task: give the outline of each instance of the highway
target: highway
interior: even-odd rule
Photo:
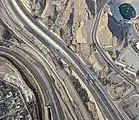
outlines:
[[[40,67],[35,67],[34,64],[33,64],[29,61],[23,56],[22,56],[16,52],[15,52],[3,47],[0,47],[0,56],[4,57],[9,60],[14,61],[14,63],[16,63],[17,68],[23,68],[23,67],[27,69],[33,76],[37,81],[37,82],[41,88],[42,91],[45,99],[45,106],[49,105],[51,109],[53,116],[53,120],[61,120],[61,117],[64,120],[64,116],[62,110],[62,109],[59,102],[58,103],[58,98],[56,96],[52,91],[50,85],[48,82],[49,80],[47,79],[51,79],[47,73],[46,71],[45,73],[44,67],[43,69],[37,60],[37,62]],[[41,71],[42,74],[38,74],[40,73],[41,70],[42,72]],[[44,74],[42,77],[43,71],[44,72]],[[23,71],[26,72],[28,71]],[[27,72],[26,75],[28,74]],[[58,110],[61,109],[60,111]]]
[[[40,51],[34,46],[33,47],[28,44],[30,48],[31,47],[31,49],[33,49],[35,53],[36,52],[41,58],[39,59],[44,60],[48,64],[50,63],[47,61],[47,58],[45,58],[45,56],[42,56],[44,54],[40,53]],[[25,37],[25,36],[23,37],[23,32],[21,33],[22,35],[21,35],[22,37],[20,37],[18,35],[14,35],[17,39],[25,41],[26,40],[26,38],[30,39],[30,37]],[[12,26],[14,24],[15,27],[17,23],[13,21],[11,21],[12,18],[9,18],[9,17],[11,17],[11,16],[8,16],[8,18],[5,18],[8,19],[8,21],[10,21],[10,23],[12,23]],[[76,104],[79,104],[80,108],[83,108],[81,107],[82,104],[81,104],[81,102],[76,102]],[[58,119],[61,120],[61,119],[65,119],[63,117],[57,118],[57,117],[55,117],[56,118],[56,120],[58,120]],[[54,70],[56,70],[50,66],[49,66],[50,68],[49,70],[52,69],[52,71],[56,72]],[[83,113],[85,113],[85,110],[84,109],[81,109]],[[41,86],[41,87],[45,87],[45,85],[47,85],[46,83],[44,86]],[[59,107],[57,111],[59,111],[60,109]],[[17,29],[15,29],[17,34]],[[77,100],[74,98],[74,101]],[[26,42],[26,45],[28,42]],[[78,99],[81,99],[78,97]],[[57,105],[57,104],[54,104],[54,105]],[[53,113],[54,115],[56,114]],[[13,26],[12,28],[14,28]],[[10,31],[12,31],[9,29]],[[45,67],[47,69],[47,67]],[[74,93],[72,95],[74,95]],[[50,72],[50,71],[47,71]],[[41,71],[40,74],[41,74]],[[87,117],[89,118],[88,116]],[[19,28],[21,30],[21,29]],[[58,78],[60,78],[58,77]],[[5,20],[4,20],[5,21]],[[7,22],[6,22],[7,23]],[[4,24],[4,23],[3,23]],[[8,26],[8,25],[7,25]],[[18,25],[17,25],[18,26]],[[8,29],[8,28],[7,28]],[[20,31],[21,32],[21,31]],[[19,34],[19,33],[18,34]],[[22,37],[23,37],[23,38]],[[38,52],[39,51],[39,52]],[[46,54],[46,53],[45,53]],[[54,74],[55,74],[55,73]],[[72,90],[71,90],[72,91]],[[47,91],[46,91],[47,92]],[[77,96],[77,95],[76,95]],[[55,119],[54,119],[55,120]],[[85,120],[86,120],[86,119]]]
[[[75,53],[68,49],[67,49],[66,45],[49,31],[44,28],[28,13],[24,9],[22,5],[21,5],[19,0],[12,0],[7,2],[11,3],[10,4],[13,11],[15,11],[16,16],[18,17],[23,24],[26,29],[36,37],[45,45],[48,47],[49,47],[48,45],[50,44],[61,52],[67,60],[73,64],[80,72],[84,77],[86,81],[84,81],[84,82],[95,98],[102,111],[109,120],[119,120],[121,119],[121,115],[119,118],[119,113],[115,112],[109,103],[105,98],[102,90],[104,89],[100,90],[102,88],[97,82],[97,80],[95,80],[94,75],[85,64],[81,62],[81,61],[75,54]],[[80,79],[84,80],[83,78]],[[109,99],[108,97],[107,99]],[[4,1],[3,2],[4,4]]]

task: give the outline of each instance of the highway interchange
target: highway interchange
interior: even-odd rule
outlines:
[[[53,93],[52,95],[52,89],[50,89],[51,88],[49,83],[45,80],[48,79],[50,79],[49,75],[47,73],[44,68],[42,68],[42,72],[40,73],[45,74],[46,78],[43,78],[45,77],[37,73],[41,72],[40,71],[40,70],[38,66],[37,67],[35,66],[34,68],[34,65],[22,56],[21,55],[16,53],[16,52],[10,50],[2,47],[0,47],[0,51],[1,51],[0,55],[15,62],[16,63],[15,65],[19,67],[19,66],[23,69],[27,69],[33,76],[37,81],[42,90],[44,97],[46,105],[47,107],[47,105],[51,106],[52,111],[54,115],[53,118],[54,119],[58,119],[60,120],[60,118],[64,118],[64,116],[61,110],[60,112],[59,109],[61,108],[57,99],[56,96],[55,97]],[[29,73],[25,70],[23,71],[26,72],[27,75]],[[41,63],[39,66],[41,67]],[[38,60],[37,63],[39,64]],[[57,101],[56,103],[54,102]],[[26,67],[27,66],[29,67]],[[48,88],[49,86],[49,89]]]
[[[54,47],[59,53],[64,60],[69,64],[73,65],[73,67],[75,71],[83,81],[86,85],[98,103],[99,106],[104,116],[109,120],[126,120],[120,114],[120,113],[114,106],[109,97],[104,91],[103,87],[97,81],[93,73],[77,56],[73,51],[66,47],[66,45],[58,38],[52,33],[37,22],[25,9],[22,4],[19,0],[13,0],[9,1],[1,0],[1,5],[3,5],[8,12],[8,8],[5,7],[8,5],[16,17],[20,21],[21,29],[23,26],[25,30],[29,32],[37,38],[39,42],[40,42],[45,46],[51,50],[51,47]],[[102,10],[108,2],[107,0],[106,2],[102,7],[100,11],[96,16],[95,21],[91,22],[93,25],[92,29],[90,32],[90,38],[96,46],[96,47],[100,54],[103,58],[114,70],[131,83],[130,79],[126,78],[128,77],[122,74],[120,70],[114,65],[112,61],[109,60],[105,53],[104,53],[97,40],[96,34],[98,25]],[[21,55],[14,54],[14,53],[0,47],[0,51],[4,53],[8,56],[8,55],[12,55],[14,58],[23,63],[23,65],[28,66],[29,66],[28,70],[35,74],[32,76],[36,76],[36,80],[41,79],[38,81],[39,85],[43,88],[44,97],[45,96],[48,96],[46,92],[48,91],[46,89],[48,85],[49,84],[44,82],[46,81],[42,79],[40,75],[37,74],[37,72],[35,73],[33,66],[29,65],[27,61],[23,58],[19,57]],[[60,109],[60,104],[59,106],[55,104],[56,98],[57,97],[53,98],[55,96],[48,95],[52,97],[51,98],[54,103],[51,107],[52,111],[52,113],[54,116],[53,120],[64,120],[63,114],[57,109]],[[51,100],[46,100],[48,98],[46,97],[45,97],[46,102]],[[16,34],[15,31],[14,34]]]

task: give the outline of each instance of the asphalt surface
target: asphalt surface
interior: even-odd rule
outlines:
[[[98,27],[100,16],[101,18],[101,14],[100,12],[97,16],[97,18],[95,22],[95,26],[92,28],[91,33],[91,38],[89,38],[93,41],[92,42],[95,46],[97,50],[105,62],[115,71],[123,78],[129,83],[132,85],[133,85],[134,88],[138,88],[139,86],[138,84],[137,86],[136,82],[135,84],[132,79],[125,74],[124,75],[123,71],[120,70],[114,62],[115,61],[110,60],[106,53],[105,52],[102,48],[99,43],[99,41],[96,35]]]
[[[93,96],[94,96],[96,100],[99,104],[98,104],[100,107],[102,111],[102,113],[104,113],[107,118],[107,119],[112,120],[120,120],[119,113],[115,113],[113,110],[113,109],[109,103],[105,98],[102,92],[99,87],[100,87],[96,82],[96,81],[93,74],[85,64],[80,61],[77,57],[71,50],[67,49],[66,45],[54,35],[51,32],[47,30],[43,27],[28,13],[26,11],[20,3],[21,2],[17,0],[16,2],[24,12],[29,20],[29,21],[33,23],[31,24],[36,26],[34,30],[32,27],[24,18],[22,18],[16,9],[12,4],[13,0],[11,0],[10,3],[12,5],[15,12],[24,25],[25,28],[31,33],[39,39],[42,43],[48,47],[49,47],[50,44],[57,48],[65,57],[67,59],[76,66],[81,73],[84,77],[86,81],[83,82],[87,84],[86,85],[91,92]],[[36,29],[39,29],[39,32],[37,32],[36,33]],[[40,32],[41,33],[40,35],[39,33]],[[42,35],[41,35],[42,33],[44,34]],[[82,77],[81,79],[83,79]],[[49,39],[46,39],[47,38]]]
[[[133,82],[131,82],[133,81],[120,70],[119,69],[115,64],[114,61],[111,61],[105,52],[102,48],[99,43],[99,41],[96,35],[99,23],[99,20],[101,16],[102,10],[101,10],[96,17],[95,23],[94,26],[91,31],[91,38],[89,38],[93,41],[92,42],[95,46],[97,50],[105,62],[115,71],[123,78],[129,83],[134,86],[134,88],[139,86],[137,85]],[[118,112],[120,116],[120,118],[124,120],[125,119],[126,120],[126,118],[125,118],[121,115],[120,114],[119,112]]]
[[[66,52],[66,55],[64,54],[66,56],[68,55],[67,59],[68,58],[70,58],[70,61],[71,59],[74,63],[73,64],[77,66],[78,70],[82,71],[81,72],[85,77],[87,81],[87,82],[91,79],[89,78],[90,76],[88,74],[88,70],[87,72],[85,68],[84,70],[85,66],[85,64],[82,68],[80,60],[70,51],[67,48],[61,40],[57,39],[53,34],[53,38],[52,35],[49,31],[45,29],[41,26],[39,26],[41,25],[37,23],[39,22],[35,22],[37,21],[33,19],[31,15],[25,12],[24,11],[29,18],[29,19],[35,23],[36,26],[37,24],[39,29],[40,27],[41,31],[42,29],[44,33],[48,33],[48,36],[52,37],[55,43],[60,46],[60,50],[61,48],[65,50],[62,50]],[[105,105],[103,105],[102,106],[103,102],[106,104],[105,107],[102,108],[105,110],[103,110],[103,111],[107,117],[108,116],[109,116],[109,119],[113,119],[113,120],[117,117],[112,117],[111,113],[112,109],[111,107],[110,109],[110,105],[108,110],[107,108],[108,108],[108,103],[102,94],[100,95],[103,97],[98,97],[96,95],[92,95],[97,97],[94,98],[97,98],[97,101],[99,101],[101,105],[101,106],[101,107]],[[94,85],[92,85],[96,87],[94,88],[96,89],[91,89],[91,93],[93,94],[96,93],[100,92],[100,90],[96,88],[98,86]],[[43,42],[42,43],[46,45],[47,47],[48,45],[48,43],[46,43],[46,40],[40,36],[40,38],[39,35],[36,37]],[[26,24],[24,25],[27,25],[25,26],[32,34],[35,33],[36,36],[37,34],[37,32],[36,34],[34,30],[33,29],[33,33],[32,33],[32,29],[30,28],[29,27],[31,26],[27,26],[28,25]],[[20,7],[21,8],[25,11],[22,5],[19,1],[16,1]],[[108,112],[109,110],[110,115],[108,115]],[[94,79],[93,76],[92,78]],[[55,45],[54,47],[56,47]],[[87,78],[86,76],[87,74]],[[97,89],[97,92],[96,91]],[[104,109],[105,108],[107,109],[105,109]]]
[[[37,62],[39,66],[39,68],[40,68],[42,69],[38,69],[38,67],[36,67],[28,60],[24,58],[26,57],[22,56],[16,52],[15,52],[3,47],[0,47],[0,56],[5,56],[5,57],[10,59],[15,62],[16,61],[17,61],[17,65],[19,65],[18,61],[19,62],[23,65],[20,67],[24,67],[23,66],[30,71],[30,72],[34,77],[37,81],[37,82],[41,88],[42,91],[45,99],[45,106],[49,105],[51,109],[53,116],[53,120],[57,120],[62,118],[64,120],[64,116],[62,112],[62,108],[61,107],[57,97],[54,92],[55,91],[50,88],[52,88],[50,84],[48,83],[49,79],[50,81],[51,79],[48,74],[41,65],[37,60]],[[46,77],[42,76],[41,77],[40,71],[44,72],[45,76]],[[59,109],[60,109],[61,109],[60,112]],[[58,111],[58,114],[57,112]]]

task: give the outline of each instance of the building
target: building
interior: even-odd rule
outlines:
[[[124,50],[122,54],[120,54],[120,55],[115,62],[116,64],[124,68],[124,72],[125,71],[135,76],[136,76],[139,71],[139,53],[134,50],[131,45],[127,45],[129,46]]]
[[[111,0],[110,5],[110,12],[109,10],[110,15],[111,15],[118,21],[125,21],[129,22],[135,19],[139,16],[139,0]]]

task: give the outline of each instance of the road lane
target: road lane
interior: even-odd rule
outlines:
[[[48,79],[50,79],[49,75],[45,72],[45,77],[44,79],[44,74],[42,77],[40,73],[41,70],[36,67],[24,57],[17,53],[14,53],[16,52],[10,50],[3,47],[0,47],[0,56],[6,55],[4,56],[15,61],[22,63],[23,66],[30,71],[30,72],[34,77],[37,81],[39,85],[40,86],[41,86],[42,91],[45,98],[45,106],[49,105],[51,109],[53,117],[53,120],[58,120],[59,118],[59,120],[63,119],[64,120],[64,116],[62,112],[63,111],[59,111],[60,108],[62,110],[57,98],[53,93],[52,91],[54,90],[50,90],[51,88],[48,82],[47,83]],[[39,63],[38,61],[38,65],[41,67],[39,64]],[[58,109],[58,114],[56,110]],[[45,71],[44,69],[43,72]],[[41,69],[43,69],[42,67]],[[59,108],[56,108],[57,107]]]
[[[55,46],[54,47],[57,47],[59,44],[60,46],[60,50],[63,49],[62,52],[62,53],[66,53],[64,55],[68,58],[70,57],[71,62],[73,63],[84,76],[86,79],[87,80],[92,81],[96,81],[93,76],[93,75],[87,67],[84,68],[85,64],[84,66],[81,62],[71,51],[67,50],[67,47],[60,43],[59,42],[60,41],[55,41],[58,42],[53,45]],[[99,90],[98,86],[94,85],[96,84],[91,82],[88,84],[91,85],[92,88],[92,86],[96,89],[93,89],[91,88],[92,95],[96,94],[94,95],[98,96],[94,98],[98,99],[97,101],[99,100],[101,106],[103,106],[103,113],[104,111],[106,115],[106,117],[107,115],[110,120],[112,119],[115,120],[119,120],[119,117],[115,117],[117,116],[115,112],[115,114],[113,113],[115,115],[111,115],[112,111],[112,109],[108,103],[108,101],[106,105],[106,99],[103,98],[104,96],[103,97],[101,92],[103,92]],[[40,38],[39,40],[45,45],[47,45],[46,41],[48,41],[44,38],[42,38],[46,36],[43,36],[43,37],[38,34],[37,36],[41,37]],[[21,20],[23,23],[26,22],[23,17]],[[32,27],[30,28],[26,28],[29,29],[31,30],[29,31],[33,30]],[[29,15],[28,17],[32,19]],[[36,30],[34,30],[32,34],[34,34],[34,31]],[[49,41],[52,43],[54,42]],[[30,27],[29,24],[28,27]],[[55,45],[56,44],[58,45],[56,46]],[[109,108],[109,110],[106,109]],[[34,25],[33,23],[32,25]],[[35,26],[34,28],[36,28]],[[38,26],[37,28],[39,28]],[[54,38],[54,36],[52,37]],[[54,40],[56,39],[52,39]],[[36,26],[36,23],[35,24]],[[43,33],[44,35],[44,32]],[[59,50],[59,47],[58,48]]]

